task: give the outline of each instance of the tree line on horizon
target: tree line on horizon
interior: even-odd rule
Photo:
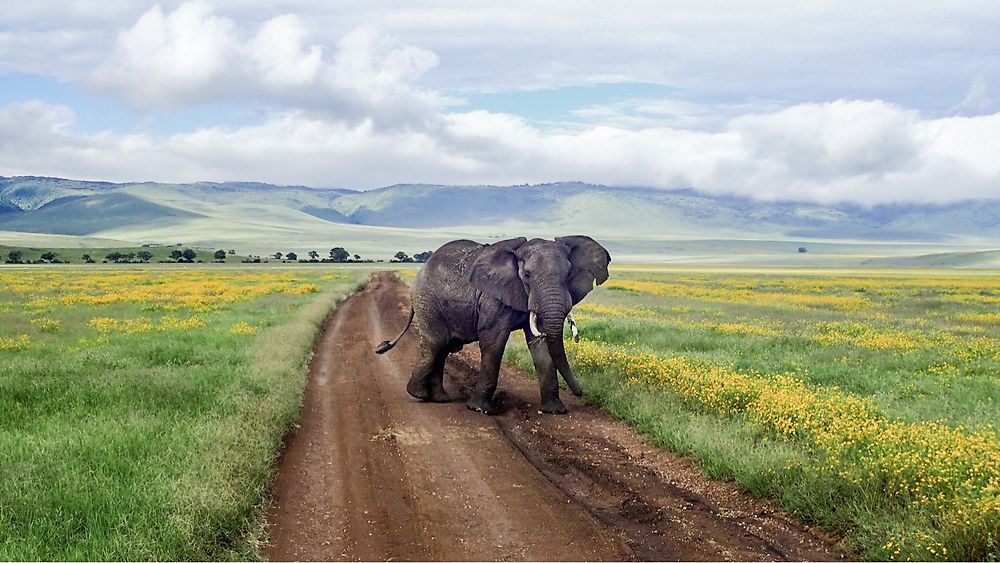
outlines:
[[[363,258],[358,254],[352,254],[342,247],[335,247],[329,250],[329,256],[319,259],[319,253],[314,250],[307,251],[308,259],[300,259],[294,251],[286,253],[277,252],[263,259],[259,256],[249,255],[241,261],[245,263],[267,263],[271,258],[285,262],[314,263],[363,263],[386,262],[382,259]],[[60,259],[60,254],[50,251],[43,252],[38,260],[26,260],[22,250],[13,250],[7,253],[5,264],[54,264],[73,263],[68,259]],[[154,253],[147,250],[142,250],[135,252],[127,252],[113,251],[105,255],[101,263],[149,263],[154,257]],[[201,262],[196,251],[190,248],[171,250],[167,259],[159,260],[159,263],[188,263]],[[427,261],[433,253],[432,251],[419,252],[411,256],[403,251],[397,251],[389,261],[391,263],[422,263]],[[236,256],[234,248],[227,251],[219,249],[212,254],[213,262],[220,263],[225,262],[228,256]],[[92,264],[98,261],[89,253],[84,253],[79,257],[83,263]]]
[[[307,251],[308,259],[299,257],[295,251],[284,253],[278,251],[264,259],[259,256],[250,255],[242,262],[247,263],[258,263],[265,262],[269,259],[280,260],[284,262],[315,263],[365,263],[386,262],[382,259],[363,258],[358,254],[352,254],[343,247],[335,247],[330,249],[328,257],[320,258],[320,254],[314,250]],[[427,261],[434,251],[416,252],[412,257],[403,251],[397,251],[389,261],[391,263],[422,263]]]

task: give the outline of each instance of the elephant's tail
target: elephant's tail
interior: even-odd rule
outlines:
[[[384,341],[375,348],[375,352],[378,354],[382,354],[392,349],[407,331],[411,324],[414,317],[414,310],[411,306],[409,317],[402,331],[396,338],[391,341]]]

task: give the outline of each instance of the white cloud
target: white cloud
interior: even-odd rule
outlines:
[[[35,101],[13,103],[5,107],[0,107],[0,149],[9,154],[23,157],[25,153],[36,151],[44,153],[48,148],[47,143],[53,136],[62,137],[67,141],[72,138],[66,132],[76,118],[71,108],[64,106],[54,106]],[[13,166],[17,160],[13,158],[4,158],[6,166]],[[49,155],[39,155],[44,157]]]
[[[51,175],[116,180],[248,180],[367,188],[399,182],[512,184],[576,179],[604,184],[696,189],[762,198],[860,202],[937,201],[1000,196],[1000,114],[992,114],[985,84],[1000,75],[1000,37],[989,24],[996,7],[974,1],[942,10],[939,2],[913,2],[902,8],[873,3],[846,9],[838,2],[787,3],[747,6],[684,0],[658,10],[637,2],[581,4],[572,0],[450,3],[427,0],[403,4],[374,0],[349,6],[290,2],[257,1],[173,2],[149,8],[144,2],[122,2],[107,14],[101,2],[76,2],[57,18],[58,6],[38,1],[0,13],[0,71],[36,72],[81,81],[144,112],[178,111],[201,104],[227,101],[263,115],[259,124],[199,128],[173,135],[76,132],[72,108],[29,101],[0,107],[0,173]],[[576,110],[577,122],[541,127],[516,116],[485,111],[455,112],[446,90],[493,91],[609,81],[649,81],[674,86],[675,98],[631,99]]]
[[[441,64],[423,77],[428,88],[446,90],[498,91],[613,81],[652,81],[679,87],[689,101],[781,100],[785,105],[842,98],[887,100],[931,114],[942,113],[963,97],[971,79],[981,74],[989,84],[1000,80],[1000,36],[995,29],[1000,7],[988,0],[944,4],[934,0],[916,0],[903,4],[885,1],[846,4],[835,0],[820,0],[806,3],[775,0],[747,3],[701,0],[589,2],[554,0],[541,3],[529,0],[444,2],[440,0],[325,2],[301,0],[213,0],[214,9],[235,25],[244,44],[268,20],[291,12],[307,24],[308,48],[321,45],[327,55],[349,31],[376,23],[388,34],[437,53]],[[6,2],[0,13],[0,69],[43,72],[64,79],[77,79],[107,56],[121,27],[131,27],[149,8],[149,0],[97,1],[34,0],[30,2]],[[164,0],[161,13],[167,18],[185,5],[175,0]]]
[[[200,2],[189,2],[166,14],[158,4],[141,16],[134,26],[119,33],[113,54],[92,73],[91,83],[97,87],[121,95],[138,107],[147,106],[177,108],[184,105],[212,100],[224,95],[240,72],[233,66],[239,56],[237,30],[232,21],[212,14],[208,5]]]
[[[69,108],[33,103],[11,105],[0,110],[0,167],[7,175],[23,173],[116,180],[246,180],[369,188],[399,182],[512,184],[576,179],[605,184],[694,189],[769,199],[789,199],[870,204],[905,201],[940,202],[1000,196],[1000,115],[925,119],[915,112],[881,102],[839,101],[826,104],[810,104],[734,119],[719,133],[668,128],[627,129],[604,126],[561,132],[543,131],[514,116],[479,111],[441,115],[440,124],[431,130],[382,130],[369,121],[350,123],[307,112],[291,112],[273,117],[258,125],[238,128],[211,128],[165,137],[146,135],[79,135],[71,132]]]
[[[188,1],[169,13],[157,5],[145,12],[134,25],[118,34],[114,50],[87,78],[91,86],[123,98],[138,109],[177,109],[205,102],[241,100],[262,101],[283,106],[324,112],[337,117],[356,120],[371,118],[386,127],[422,124],[446,99],[437,93],[416,87],[415,82],[438,62],[431,51],[403,44],[373,27],[360,27],[342,36],[331,59],[325,56],[323,45],[309,43],[309,31],[299,16],[287,14],[268,19],[255,28],[238,25],[234,20],[215,14],[209,4]]]

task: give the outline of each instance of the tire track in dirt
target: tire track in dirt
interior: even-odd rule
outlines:
[[[268,558],[280,560],[753,560],[836,559],[845,557],[830,542],[728,484],[705,480],[690,463],[644,442],[632,429],[570,396],[570,416],[540,415],[531,402],[539,400],[536,382],[505,365],[498,394],[502,414],[491,418],[465,409],[465,391],[477,376],[478,348],[473,346],[448,360],[445,385],[454,402],[443,404],[420,403],[406,395],[405,384],[417,355],[417,339],[413,328],[390,353],[378,356],[373,346],[402,327],[408,312],[408,288],[391,273],[379,273],[358,293],[345,300],[328,320],[313,358],[299,427],[285,442],[268,514]]]

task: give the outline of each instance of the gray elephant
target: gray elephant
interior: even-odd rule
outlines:
[[[611,257],[605,248],[588,236],[557,237],[554,241],[536,238],[529,241],[522,237],[485,245],[467,239],[449,242],[436,251],[417,275],[411,287],[412,308],[407,324],[395,340],[382,342],[375,351],[381,354],[393,348],[415,318],[420,332],[420,358],[407,385],[408,394],[425,401],[442,402],[450,400],[443,387],[443,372],[447,355],[461,349],[464,344],[479,341],[481,352],[480,378],[467,402],[468,408],[488,414],[494,412],[493,397],[496,388],[504,348],[512,331],[523,330],[540,383],[541,409],[549,413],[566,413],[566,408],[560,399],[556,371],[560,373],[573,393],[580,396],[582,391],[567,360],[563,339],[563,327],[568,318],[575,336],[577,331],[570,310],[595,287],[606,281]]]

